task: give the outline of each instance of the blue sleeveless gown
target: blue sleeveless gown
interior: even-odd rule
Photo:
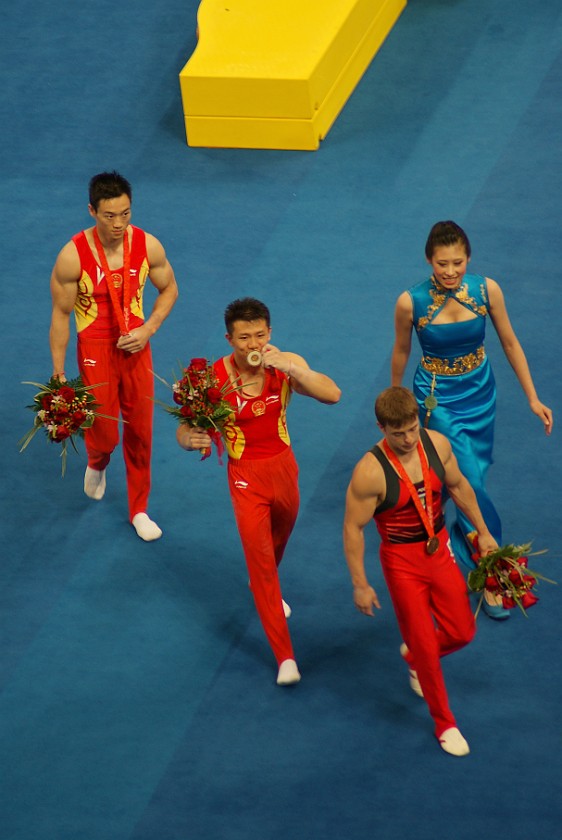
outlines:
[[[413,390],[420,406],[420,421],[425,424],[428,413],[423,401],[432,391],[438,403],[429,416],[427,427],[443,433],[450,441],[461,470],[475,490],[479,505],[487,525],[497,542],[501,545],[501,521],[485,487],[487,472],[492,461],[495,416],[496,388],[492,369],[483,347],[487,315],[489,311],[486,281],[483,276],[466,274],[458,290],[445,291],[431,278],[409,289],[413,305],[414,326],[423,354],[414,376]],[[470,549],[465,537],[474,528],[465,516],[455,507],[456,519],[450,531],[454,555],[468,567],[473,568]],[[447,302],[451,296],[477,316],[469,320],[446,324],[433,324],[433,320]]]

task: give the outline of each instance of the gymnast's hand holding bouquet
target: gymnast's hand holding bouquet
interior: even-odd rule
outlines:
[[[226,422],[232,413],[233,407],[225,398],[238,388],[227,383],[220,388],[213,366],[204,358],[193,358],[188,367],[183,369],[181,377],[172,384],[174,407],[162,404],[167,412],[180,420],[176,434],[178,442],[184,449],[201,451],[203,460],[210,456],[213,444],[215,445],[220,464],[224,447],[221,435]]]

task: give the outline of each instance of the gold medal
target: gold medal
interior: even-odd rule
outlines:
[[[436,553],[439,547],[439,540],[437,536],[433,536],[427,540],[426,545],[426,551],[430,556]]]
[[[253,350],[248,354],[247,359],[248,364],[254,367],[260,366],[262,363],[262,354],[257,350]]]
[[[423,403],[426,410],[426,414],[424,422],[424,427],[427,428],[429,424],[429,420],[433,411],[438,405],[438,401],[434,394],[436,382],[436,377],[435,372],[433,375],[430,393],[426,396]]]

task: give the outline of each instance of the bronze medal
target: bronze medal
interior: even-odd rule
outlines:
[[[434,532],[433,497],[429,464],[426,453],[419,438],[417,444],[417,448],[423,477],[424,497],[423,502],[412,480],[408,474],[404,466],[389,445],[385,438],[382,445],[387,458],[394,467],[406,486],[428,536],[425,545],[426,554],[433,555],[438,551],[440,543]]]
[[[438,403],[437,399],[434,394],[430,394],[424,398],[424,407],[429,411],[433,411],[437,407]]]

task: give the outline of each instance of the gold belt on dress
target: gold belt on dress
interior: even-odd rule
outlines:
[[[437,375],[453,376],[467,373],[479,367],[485,357],[485,350],[483,344],[473,352],[466,355],[453,358],[452,360],[435,357],[423,356],[420,363],[423,368],[428,371]]]

